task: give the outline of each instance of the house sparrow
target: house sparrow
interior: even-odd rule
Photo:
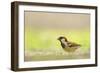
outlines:
[[[66,37],[61,36],[61,37],[58,38],[58,39],[60,42],[63,49],[68,52],[73,52],[81,46],[82,45],[78,44],[68,41]]]

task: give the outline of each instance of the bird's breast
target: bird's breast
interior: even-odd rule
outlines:
[[[77,51],[75,50],[79,48],[77,47],[67,47],[63,48],[63,49],[68,52],[72,52]]]

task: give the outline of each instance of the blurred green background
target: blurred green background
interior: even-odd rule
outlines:
[[[41,12],[25,12],[25,42],[24,40],[25,44],[25,61],[39,61],[50,60],[54,60],[71,59],[85,59],[90,57],[90,31],[89,27],[90,27],[89,23],[90,15],[88,14],[74,14],[66,13],[68,14],[56,13],[51,13],[45,12],[47,13]],[[82,45],[79,51],[70,55],[69,54],[69,53],[64,51],[61,46],[59,41],[56,39],[61,36],[64,36],[69,39],[68,40]]]

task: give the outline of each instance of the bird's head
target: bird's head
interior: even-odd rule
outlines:
[[[64,39],[66,42],[68,41],[66,37],[62,36],[61,36],[57,39],[60,41]]]

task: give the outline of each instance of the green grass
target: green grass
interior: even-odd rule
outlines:
[[[49,52],[50,51],[50,52],[53,52],[52,57],[51,57],[51,55],[48,56],[46,56],[44,58],[41,58],[42,56],[39,56],[38,54],[35,54],[35,56],[33,55],[33,56],[31,60],[43,60],[44,59],[44,60],[47,60],[48,57],[49,57],[49,59],[57,59],[58,58],[59,59],[60,55],[59,56],[54,56],[56,51],[57,52],[60,53],[63,52],[61,45],[60,45],[60,42],[57,39],[58,37],[62,36],[62,35],[68,38],[68,40],[72,41],[72,42],[75,42],[82,45],[83,46],[81,47],[82,51],[87,52],[90,49],[90,32],[88,30],[58,30],[58,29],[52,29],[52,30],[48,29],[46,30],[46,29],[29,29],[27,28],[25,29],[25,50],[26,52],[28,51],[29,53],[32,53],[35,52],[36,53],[37,51],[41,51],[42,52],[43,51],[43,52]],[[61,60],[63,57],[65,58],[66,56],[63,56],[61,57]],[[31,56],[28,56],[28,54],[27,54],[27,58]],[[54,56],[54,58],[52,58]],[[37,58],[38,57],[38,59]],[[51,57],[51,58],[50,57]],[[35,58],[36,58],[36,59]],[[26,60],[27,60],[27,59]]]
[[[72,30],[74,31],[62,30],[39,30],[35,31],[37,30],[32,30],[26,29],[25,34],[25,48],[28,49],[41,49],[56,48],[61,48],[60,43],[57,39],[59,37],[63,35],[64,36],[68,38],[69,41],[70,39],[70,41],[78,43],[82,45],[83,49],[88,49],[90,46],[90,37],[89,39],[90,36],[89,31],[84,30],[78,31],[76,31]]]

